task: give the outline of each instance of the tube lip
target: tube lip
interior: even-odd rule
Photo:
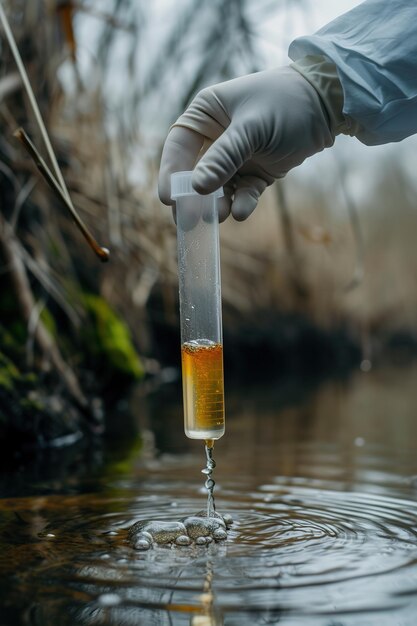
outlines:
[[[209,194],[200,194],[193,188],[191,183],[193,171],[181,171],[171,174],[171,199],[176,200],[178,197],[187,196],[213,197],[218,198],[224,196],[223,188],[220,188]]]

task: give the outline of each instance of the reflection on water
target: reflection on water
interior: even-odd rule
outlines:
[[[231,513],[235,521],[226,543],[183,547],[160,546],[143,553],[131,549],[126,535],[134,522],[147,519],[176,520],[202,508],[205,497],[200,471],[204,453],[202,444],[184,439],[180,403],[163,401],[165,390],[151,398],[146,416],[141,398],[141,425],[153,433],[129,469],[113,465],[94,481],[52,480],[30,485],[31,495],[4,498],[0,503],[1,550],[0,555],[0,624],[19,624],[210,625],[278,624],[295,626],[415,626],[417,611],[417,369],[362,373],[346,383],[330,383],[307,395],[301,387],[259,389],[227,394],[227,433],[216,445],[216,499],[218,511]]]

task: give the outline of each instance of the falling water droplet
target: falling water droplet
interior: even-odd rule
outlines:
[[[206,462],[206,466],[201,472],[207,476],[205,483],[205,487],[207,491],[208,500],[207,501],[207,517],[215,517],[216,515],[214,496],[214,492],[215,482],[212,476],[213,469],[217,466],[213,458],[214,440],[206,440],[205,444]]]

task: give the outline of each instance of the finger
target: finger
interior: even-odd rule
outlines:
[[[262,194],[268,184],[266,180],[256,176],[251,176],[242,176],[236,184],[231,210],[234,219],[238,221],[243,221],[249,217],[257,206],[260,195]]]
[[[218,199],[218,214],[220,223],[226,220],[230,213],[231,209],[232,197],[234,190],[232,186],[224,186],[224,196],[219,198]]]
[[[171,129],[165,142],[162,154],[161,161],[158,184],[158,191],[161,202],[167,205],[173,205],[171,198],[171,174],[178,171],[188,171],[193,169],[204,141],[204,137],[196,132],[187,128],[176,126]]]
[[[198,162],[194,170],[192,181],[193,186],[199,193],[206,194],[211,193],[223,186],[230,180],[237,171],[252,155],[252,149],[246,131],[240,126],[238,127],[231,124],[215,142],[209,147],[207,151]]]
[[[230,124],[230,118],[221,102],[213,87],[209,87],[200,91],[192,101],[186,110],[178,119],[175,125],[183,126],[195,131],[213,141],[217,139]]]

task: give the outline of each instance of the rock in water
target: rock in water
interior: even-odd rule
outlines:
[[[208,545],[214,541],[219,542],[223,541],[227,539],[227,530],[233,522],[231,516],[226,514],[224,517],[217,513],[213,517],[208,517],[203,511],[193,515],[185,518],[181,521],[166,521],[148,520],[136,522],[130,529],[128,533],[128,537],[130,542],[135,549],[144,551],[150,549],[154,544],[163,545],[173,544],[179,546],[188,546],[194,543],[197,545]]]

